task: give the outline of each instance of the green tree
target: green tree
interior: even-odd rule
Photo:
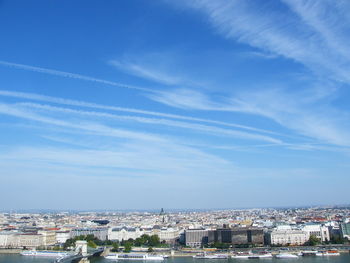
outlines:
[[[88,246],[92,248],[96,248],[98,246],[93,242],[95,241],[89,240],[87,244]]]
[[[149,243],[148,245],[153,247],[161,245],[160,244],[160,239],[158,235],[152,235],[152,237],[151,235],[149,239]]]
[[[154,252],[154,249],[151,247],[149,247],[148,250],[149,253]]]
[[[117,242],[113,242],[112,245],[113,249],[112,247],[112,252],[118,252],[119,250],[119,243]]]
[[[138,238],[136,238],[134,242],[134,245],[138,247],[139,247],[145,244],[146,243],[145,239],[144,239],[140,237]]]
[[[309,239],[307,243],[307,245],[312,246],[314,246],[320,243],[320,240],[314,235],[310,235]]]
[[[74,247],[75,246],[75,242],[76,240],[72,238],[69,239],[68,238],[64,244],[64,249],[66,249],[70,247]]]
[[[125,253],[129,253],[132,249],[132,244],[130,242],[126,242],[124,246],[124,251]]]

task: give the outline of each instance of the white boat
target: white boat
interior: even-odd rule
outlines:
[[[41,251],[31,250],[29,251],[24,251],[20,253],[22,256],[26,256],[43,257],[47,257],[58,258],[65,257],[69,255],[67,252],[55,251]]]
[[[293,258],[298,258],[298,256],[294,254],[286,253],[280,253],[282,254],[277,254],[276,257],[277,258],[281,259],[286,258],[288,259]]]
[[[273,257],[271,253],[256,253],[258,254],[253,254],[249,257],[247,258],[250,259],[258,259],[267,258],[271,258]]]
[[[200,253],[194,256],[193,257],[193,258],[200,259],[227,259],[230,257],[226,254],[212,254]]]
[[[238,253],[234,255],[232,255],[232,258],[243,259],[247,259],[253,254],[251,253]]]
[[[241,259],[258,259],[267,258],[271,258],[273,257],[271,253],[264,252],[262,253],[253,253],[249,252],[251,253],[239,253],[232,256],[232,258]]]
[[[316,253],[316,256],[338,256],[341,254],[336,250],[329,250],[327,251],[320,251]]]
[[[164,260],[164,256],[160,255],[141,254],[123,254],[111,253],[104,257],[107,259],[116,260],[145,260],[156,261],[160,261]]]

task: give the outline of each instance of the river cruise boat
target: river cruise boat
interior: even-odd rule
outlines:
[[[204,253],[200,253],[194,256],[193,257],[193,258],[200,259],[227,259],[230,257],[226,254],[210,254]]]
[[[281,253],[279,254],[278,254],[274,257],[281,259],[287,259],[298,258],[298,255],[287,253]]]
[[[316,256],[317,251],[309,250],[311,251],[301,251],[301,255],[304,256]]]
[[[316,253],[316,256],[338,256],[341,254],[336,250],[329,250],[327,251],[320,251]]]
[[[28,251],[24,251],[20,253],[23,256],[43,257],[58,258],[60,258],[65,257],[69,255],[67,252],[55,251],[41,251],[32,250]]]
[[[261,252],[263,253],[256,253],[252,254],[249,258],[248,256],[248,259],[260,259],[267,258],[271,258],[273,257],[271,253],[265,252]]]
[[[153,261],[162,261],[164,260],[164,256],[160,255],[144,254],[123,254],[111,253],[104,257],[107,259],[116,260],[136,260]]]
[[[232,256],[232,258],[241,259],[258,259],[267,258],[271,258],[273,257],[271,253],[266,252],[254,253],[251,252],[247,253],[238,253]]]

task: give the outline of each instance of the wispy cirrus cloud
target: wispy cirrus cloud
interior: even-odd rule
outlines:
[[[203,13],[218,33],[229,39],[235,40],[293,60],[302,64],[318,75],[328,74],[331,79],[349,83],[350,78],[348,73],[350,69],[348,42],[349,38],[347,33],[350,25],[347,15],[350,10],[349,4],[344,1],[317,1],[286,1],[282,2],[272,1],[265,1],[262,5],[261,1],[239,1],[235,0],[227,1],[193,0],[195,1],[180,1],[185,6]]]
[[[121,112],[129,112],[127,113],[146,115],[165,118],[184,120],[189,121],[200,122],[218,125],[222,126],[231,127],[263,133],[281,135],[272,131],[262,129],[244,125],[233,123],[215,120],[201,118],[184,115],[173,114],[169,113],[144,110],[131,108],[119,107],[115,106],[98,104],[89,102],[68,99],[37,94],[22,92],[9,91],[5,90],[0,90],[0,96],[10,97],[23,99],[28,100],[40,101],[64,105],[76,106],[80,107],[97,109],[101,110]],[[156,93],[159,95],[159,99],[161,99],[160,95],[162,94],[165,96],[169,93]],[[174,98],[174,102],[178,102],[182,97],[178,98]],[[204,106],[204,102],[200,100],[199,104]],[[196,96],[191,96],[195,99],[196,99]],[[196,93],[197,96],[200,93]],[[154,100],[156,97],[154,94]],[[192,104],[190,102],[189,106]]]
[[[107,118],[113,119],[121,121],[129,121],[138,122],[144,124],[163,126],[168,126],[180,129],[191,130],[199,132],[206,133],[213,136],[225,136],[253,140],[259,140],[279,144],[283,142],[279,139],[273,137],[254,133],[230,129],[226,129],[218,127],[192,123],[171,120],[155,118],[148,118],[136,116],[117,115],[104,112],[94,112],[88,111],[78,110],[67,108],[48,106],[50,105],[44,105],[29,103],[19,103],[18,105],[22,107],[27,108],[30,110],[34,109],[38,109],[45,112],[50,111],[63,113],[72,115],[76,115],[92,117]]]
[[[147,79],[160,83],[168,85],[174,85],[183,83],[184,81],[182,78],[156,70],[150,68],[152,67],[148,66],[143,66],[143,65],[130,62],[114,60],[112,60],[108,63],[120,70],[129,74],[139,77]]]
[[[318,140],[324,143],[342,146],[350,146],[350,137],[348,133],[350,117],[348,113],[332,107],[330,103],[319,99],[324,97],[315,98],[309,90],[291,93],[290,91],[279,89],[267,89],[251,93],[247,93],[241,92],[234,96],[222,98],[220,103],[214,101],[209,97],[198,91],[189,91],[185,94],[192,94],[184,99],[183,94],[177,90],[162,92],[152,98],[157,101],[174,107],[210,111],[237,112],[264,117],[272,120],[289,129],[297,132],[301,135]]]
[[[162,141],[161,137],[153,135],[140,132],[136,132],[123,129],[113,128],[100,123],[83,120],[77,121],[78,120],[72,121],[62,120],[58,118],[49,117],[41,114],[38,114],[22,107],[17,107],[13,104],[0,103],[0,114],[8,115],[19,118],[43,123],[56,126],[69,128],[77,130],[82,130],[93,133],[99,135],[114,137],[141,140]]]

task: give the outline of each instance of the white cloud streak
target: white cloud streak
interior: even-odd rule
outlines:
[[[124,62],[115,60],[113,60],[109,62],[109,63],[120,70],[132,75],[143,78],[147,79],[160,83],[168,85],[173,85],[180,84],[184,82],[181,78],[166,74],[158,71],[152,70],[148,67],[145,67],[138,64],[128,62]]]
[[[74,73],[66,72],[40,67],[15,63],[4,61],[0,61],[0,65],[7,66],[5,67],[20,69],[35,72],[41,73],[58,76],[68,78],[76,79],[93,82],[102,84],[116,87],[121,88],[131,89],[143,91],[152,92],[152,89],[150,89],[128,85],[123,84],[111,81],[100,79]]]
[[[76,122],[70,122],[44,116],[31,112],[26,109],[19,107],[15,107],[15,105],[0,103],[0,114],[5,114],[11,116],[20,118],[39,122],[62,127],[70,128],[78,130],[82,130],[94,133],[94,134],[113,137],[124,138],[139,140],[144,140],[157,141],[159,142],[165,140],[158,136],[139,132],[135,132],[121,129],[112,128],[108,126],[97,123],[90,122],[86,121]]]
[[[77,110],[67,108],[55,107],[47,105],[42,105],[30,103],[21,103],[16,105],[18,105],[30,108],[31,109],[39,109],[46,112],[51,111],[77,115],[75,114],[92,117],[97,117],[110,118],[123,121],[132,121],[147,124],[167,126],[183,129],[188,129],[196,131],[202,132],[216,136],[226,136],[244,139],[265,141],[278,144],[282,143],[281,140],[267,136],[263,135],[245,132],[229,129],[225,129],[206,125],[190,123],[164,119],[154,118],[149,118],[134,116],[117,115],[108,113],[96,112]]]
[[[61,98],[30,93],[8,91],[4,90],[0,90],[0,96],[19,98],[30,100],[41,101],[59,104],[66,105],[98,109],[114,111],[121,112],[126,112],[167,118],[183,120],[200,122],[219,125],[247,130],[257,132],[270,134],[281,135],[272,131],[261,129],[243,125],[213,120],[181,115],[158,112],[128,108],[112,106],[104,105],[93,103],[81,101],[66,99]],[[192,98],[196,98],[194,95]],[[166,94],[164,93],[158,93],[161,94]]]
[[[157,101],[174,107],[210,111],[237,112],[256,115],[268,118],[289,129],[296,131],[301,135],[318,140],[322,143],[333,144],[341,146],[350,146],[350,137],[348,134],[350,116],[346,113],[336,109],[327,103],[322,103],[319,98],[315,99],[314,96],[307,91],[294,92],[292,93],[287,91],[274,89],[270,89],[253,93],[246,93],[242,92],[235,97],[225,98],[225,103],[218,103],[213,101],[208,97],[198,91],[187,91],[186,94],[192,94],[192,96],[186,96],[187,100],[183,98],[183,94],[177,90],[159,93],[159,95],[151,97]]]
[[[191,1],[181,1],[184,5],[194,10],[200,11],[206,15],[209,21],[220,34],[227,38],[251,45],[274,54],[280,55],[298,62],[310,69],[318,75],[326,74],[329,79],[350,83],[349,73],[350,68],[348,43],[350,39],[348,32],[350,23],[348,16],[350,7],[347,1],[286,1],[289,5],[279,6],[284,12],[280,12],[275,8],[271,8],[270,5],[284,4],[274,1],[261,3],[260,1],[219,0],[215,1],[207,0],[195,0]]]

